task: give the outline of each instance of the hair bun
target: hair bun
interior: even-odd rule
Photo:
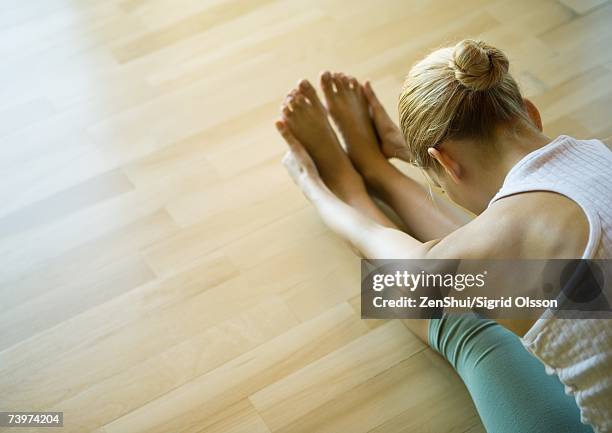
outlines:
[[[467,88],[478,91],[486,90],[496,86],[502,81],[509,68],[509,63],[507,58],[502,51],[481,41],[467,39],[458,43],[454,49],[452,59],[449,66],[454,70],[456,79]]]

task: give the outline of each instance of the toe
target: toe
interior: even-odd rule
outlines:
[[[292,100],[294,99],[296,94],[296,90],[294,89],[291,90],[291,91],[287,93],[283,102],[283,105],[291,107]]]
[[[286,98],[286,100],[291,98],[295,96],[296,92],[296,89],[294,89],[290,90],[287,94],[285,100]]]
[[[307,105],[307,101],[305,96],[303,94],[299,93],[298,93],[293,100],[293,107],[295,112],[296,108],[298,110],[303,108]]]
[[[320,81],[321,87],[325,96],[328,100],[332,97],[334,92],[333,85],[333,79],[332,75],[329,71],[325,71],[321,74],[320,79]]]
[[[306,96],[306,97],[310,102],[313,107],[320,108],[324,108],[319,98],[315,89],[308,80],[302,80],[299,87],[302,94]]]
[[[301,93],[307,96],[308,96],[309,88],[309,83],[307,79],[301,79],[298,83],[298,87],[297,87],[300,92]]]
[[[299,94],[298,90],[296,89],[292,89],[287,96],[286,101],[286,105],[291,109],[289,110],[294,111],[297,107],[297,98]]]
[[[347,89],[350,87],[350,78],[346,75],[343,72],[341,75],[341,79],[344,87]]]
[[[335,74],[332,74],[332,81],[337,92],[342,92],[344,89],[342,81],[341,74],[337,73],[333,73]]]
[[[288,118],[293,114],[287,105],[283,105],[281,112],[282,111],[283,118],[287,119]]]

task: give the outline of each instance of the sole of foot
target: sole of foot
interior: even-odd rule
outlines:
[[[345,201],[355,194],[362,194],[365,190],[362,180],[344,151],[329,121],[326,109],[321,102],[313,86],[306,80],[301,80],[296,88],[288,93],[281,108],[283,121],[298,141],[302,144],[313,160],[322,179],[331,190]]]
[[[353,77],[340,73],[333,73],[326,71],[320,75],[321,87],[323,91],[328,110],[342,136],[348,155],[359,172],[365,175],[377,169],[378,165],[387,161],[382,153],[373,121],[371,117],[368,102],[361,84]]]

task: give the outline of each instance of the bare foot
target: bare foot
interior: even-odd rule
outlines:
[[[368,103],[361,86],[355,78],[337,73],[332,74],[326,71],[321,76],[321,84],[329,112],[343,137],[348,154],[355,167],[367,179],[368,175],[378,170],[381,165],[387,163],[385,158],[381,151],[369,111]]]
[[[371,117],[373,121],[381,143],[381,149],[386,158],[399,158],[407,161],[409,159],[407,155],[405,140],[402,133],[398,127],[389,116],[374,92],[369,81],[366,81],[363,87],[363,92],[369,104]]]
[[[283,104],[282,111],[283,120],[294,136],[304,147],[314,162],[322,180],[338,197],[347,202],[359,194],[367,194],[363,181],[342,149],[337,137],[329,122],[325,108],[322,104],[313,86],[306,80],[302,80],[297,87],[288,94]]]

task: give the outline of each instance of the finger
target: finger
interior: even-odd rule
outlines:
[[[293,150],[298,147],[301,147],[301,145],[297,139],[293,135],[289,129],[286,123],[282,120],[278,120],[274,123],[278,131],[288,145],[291,150]]]
[[[275,124],[277,129],[285,141],[296,158],[297,162],[308,168],[314,167],[314,164],[308,153],[301,143],[296,139],[287,126],[284,121],[277,121]]]
[[[382,105],[374,91],[371,85],[370,81],[366,81],[363,87],[365,96],[366,95],[367,100],[370,105],[378,107],[382,106]]]

